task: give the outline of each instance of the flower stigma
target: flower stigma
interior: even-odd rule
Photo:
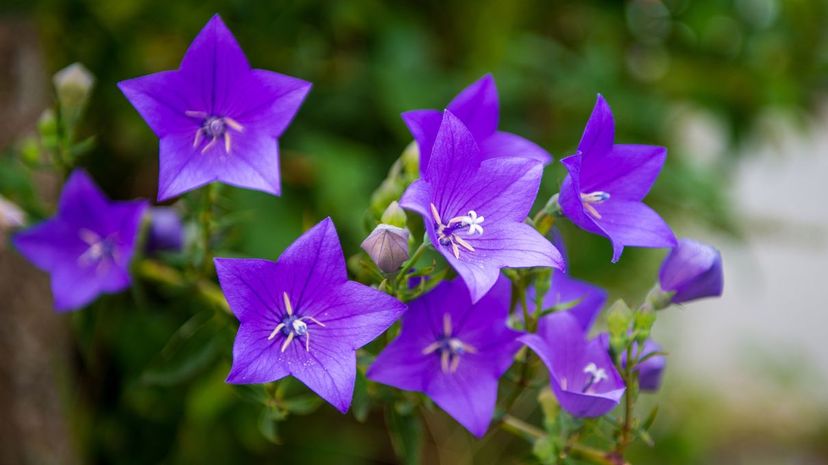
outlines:
[[[589,374],[589,378],[582,389],[582,392],[587,393],[596,384],[604,380],[608,380],[608,376],[606,372],[603,368],[598,368],[595,363],[590,363],[584,367],[583,372]]]
[[[284,309],[286,314],[282,320],[273,330],[268,337],[268,340],[273,340],[280,332],[285,338],[281,346],[281,352],[285,352],[295,338],[305,336],[305,348],[309,353],[309,345],[310,333],[307,321],[311,322],[321,327],[325,327],[325,325],[313,317],[309,316],[305,316],[301,317],[295,314],[294,310],[287,292],[283,292]]]
[[[95,232],[85,228],[79,231],[79,235],[82,241],[88,245],[87,249],[78,259],[79,264],[83,266],[95,265],[98,272],[104,271],[110,262],[116,264],[120,256],[116,246],[117,233],[104,238]]]
[[[442,372],[448,374],[452,374],[456,372],[462,355],[469,353],[474,354],[478,352],[475,347],[460,340],[459,338],[453,337],[453,333],[451,317],[447,312],[443,316],[443,335],[436,341],[425,347],[422,351],[422,355],[428,355],[439,351]]]
[[[234,119],[226,116],[222,117],[214,116],[202,111],[185,111],[186,116],[202,120],[202,124],[195,134],[193,144],[193,148],[198,148],[201,144],[203,138],[210,141],[202,148],[201,153],[203,154],[213,147],[219,139],[223,139],[226,153],[230,154],[232,143],[231,134],[228,128],[238,132],[244,132],[244,127]]]
[[[608,192],[600,191],[595,191],[587,194],[583,193],[580,194],[583,207],[592,216],[597,219],[603,218],[594,206],[610,199],[610,195]]]
[[[467,215],[453,217],[444,225],[435,204],[431,203],[430,208],[434,220],[439,243],[443,246],[451,246],[453,255],[458,259],[460,258],[460,246],[471,252],[475,251],[474,247],[464,239],[458,235],[465,226],[469,228],[467,232],[470,236],[476,233],[482,235],[484,230],[481,225],[484,221],[484,217],[478,215],[476,211],[470,210]]]

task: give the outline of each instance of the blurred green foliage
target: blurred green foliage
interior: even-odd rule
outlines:
[[[120,80],[176,67],[189,42],[213,13],[221,13],[255,67],[275,70],[311,81],[315,86],[281,142],[284,192],[281,198],[227,187],[225,203],[238,222],[221,246],[223,253],[275,258],[305,227],[330,214],[336,222],[347,254],[352,253],[367,232],[363,217],[373,191],[410,139],[398,113],[413,108],[442,108],[456,92],[488,71],[495,76],[501,96],[501,128],[529,137],[560,158],[574,150],[597,93],[601,92],[615,109],[618,141],[668,145],[672,152],[648,202],[672,221],[686,218],[738,235],[726,188],[738,144],[759,117],[772,108],[806,114],[828,86],[828,3],[817,0],[744,0],[532,1],[528,0],[320,1],[7,0],[0,8],[2,15],[32,22],[39,34],[47,70],[53,72],[76,60],[87,66],[98,80],[80,136],[96,135],[96,146],[81,161],[114,198],[156,196],[157,140],[114,85]],[[407,448],[410,434],[423,434],[430,445],[440,443],[438,431],[455,438],[460,435],[440,413],[429,413],[427,427],[409,422],[410,412],[369,413],[363,423],[308,400],[303,386],[284,386],[295,393],[263,411],[254,400],[277,394],[231,387],[221,382],[228,369],[231,317],[166,291],[138,286],[131,294],[108,297],[72,318],[77,333],[76,362],[65,389],[83,463],[277,463],[350,464],[394,462],[394,449]],[[628,250],[621,265],[608,267],[610,248],[606,240],[565,229],[573,273],[609,286],[624,280],[626,293],[643,292],[650,284],[658,251]],[[693,144],[674,150],[677,111],[689,107],[712,115],[725,131],[725,151],[703,164]],[[647,463],[676,464],[704,463],[708,447],[716,447],[696,424],[685,436],[673,430],[656,430],[656,449],[641,452]],[[509,463],[531,457],[525,445],[500,432],[476,445],[463,435],[457,449],[474,455],[480,463]],[[34,197],[10,160],[1,159],[0,189],[18,191],[27,199]],[[548,168],[539,204],[555,192],[564,175],[560,166]],[[311,412],[316,414],[277,421],[283,410]],[[425,464],[437,459],[433,448],[424,452]],[[389,441],[385,424],[397,434]]]

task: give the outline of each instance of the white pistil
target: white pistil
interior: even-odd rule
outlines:
[[[273,330],[270,334],[267,339],[272,341],[280,332],[287,335],[281,346],[281,352],[285,352],[293,340],[298,337],[305,336],[305,347],[307,352],[309,352],[309,346],[310,332],[306,322],[311,322],[320,327],[327,326],[315,318],[311,316],[298,317],[294,315],[294,309],[286,292],[283,292],[284,311],[287,315]]]
[[[484,231],[481,225],[484,220],[484,216],[479,216],[474,210],[470,210],[467,215],[454,217],[449,220],[447,224],[443,223],[440,215],[435,205],[431,202],[430,209],[436,225],[436,232],[440,245],[447,246],[451,246],[452,253],[458,260],[460,257],[460,246],[470,252],[475,252],[474,247],[464,239],[459,236],[455,230],[458,224],[469,227],[468,233],[472,235],[476,232],[482,235]]]
[[[195,132],[193,143],[193,149],[200,146],[203,138],[209,137],[210,141],[202,148],[201,153],[203,154],[210,150],[217,142],[220,138],[223,139],[226,154],[231,154],[232,144],[232,140],[230,132],[228,128],[240,133],[244,131],[244,126],[234,119],[226,116],[222,117],[212,116],[205,112],[188,110],[184,113],[188,117],[202,120],[202,126]]]
[[[581,392],[588,392],[591,387],[600,382],[609,379],[606,371],[602,368],[598,368],[596,364],[591,362],[583,368],[583,372],[590,375],[589,379],[583,388]]]
[[[596,205],[610,199],[610,194],[603,191],[595,191],[590,193],[581,193],[580,195],[583,207],[590,215],[597,219],[603,218],[594,205]]]
[[[460,363],[461,355],[468,353],[475,354],[478,350],[473,346],[462,341],[459,338],[453,337],[453,327],[450,314],[446,313],[443,316],[443,336],[438,340],[430,344],[423,349],[421,353],[427,356],[440,350],[440,357],[441,369],[444,373],[449,374],[455,373]]]
[[[109,263],[104,259],[108,255],[114,263],[118,261],[118,252],[116,248],[107,245],[107,241],[95,232],[85,228],[81,228],[78,233],[81,240],[89,246],[85,252],[78,258],[78,263],[84,266],[94,263],[96,263],[97,272],[103,272]]]

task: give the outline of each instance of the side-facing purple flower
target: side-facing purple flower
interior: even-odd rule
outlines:
[[[369,379],[405,390],[423,392],[435,401],[439,406],[476,436],[481,437],[485,434],[495,410],[498,380],[511,364],[515,354],[520,347],[517,338],[520,334],[508,328],[506,324],[510,302],[510,284],[507,279],[501,277],[488,294],[476,303],[472,303],[462,281],[458,280],[440,283],[434,290],[411,302],[408,310],[403,317],[401,334],[378,357],[367,373]]]
[[[571,221],[584,230],[610,238],[613,248],[612,262],[618,262],[625,246],[650,247],[673,247],[677,243],[674,234],[660,216],[642,202],[656,179],[666,158],[666,149],[658,146],[614,144],[614,121],[610,108],[603,97],[599,95],[578,147],[578,153],[561,160],[569,173],[562,184],[559,200],[562,211]]]
[[[556,312],[540,319],[537,333],[524,335],[519,339],[534,351],[546,365],[549,371],[551,387],[562,407],[575,417],[594,417],[606,414],[618,404],[625,391],[624,381],[615,368],[606,348],[599,338],[587,341],[581,325],[575,316],[568,312]]]
[[[238,259],[216,258],[215,263],[222,290],[233,312],[241,323],[233,347],[233,363],[226,382],[236,384],[254,384],[272,382],[291,374],[343,413],[347,411],[351,403],[356,373],[356,350],[379,336],[404,312],[406,306],[386,294],[348,279],[343,253],[333,222],[328,218],[309,230],[283,252],[277,262],[257,259]]]
[[[284,132],[310,89],[311,83],[267,70],[252,69],[237,42],[219,16],[215,15],[192,42],[177,70],[165,71],[120,82],[119,87],[160,140],[160,169],[158,199],[165,200],[214,181],[280,195],[280,185],[277,138]]]
[[[644,360],[639,362],[636,370],[638,373],[639,389],[643,391],[654,392],[660,388],[663,372],[666,365],[666,356],[657,353],[662,351],[661,346],[651,339],[647,339],[640,354],[638,354],[639,360]],[[610,352],[610,341],[608,333],[601,333],[597,337],[601,344],[608,353]],[[623,367],[627,367],[627,353],[620,353],[621,363]],[[638,343],[633,343],[631,351],[635,354],[638,350]]]
[[[578,321],[583,331],[588,332],[607,300],[607,292],[603,289],[590,283],[573,278],[563,272],[555,270],[552,275],[550,288],[543,297],[543,308],[547,309],[561,305],[573,305],[565,310],[573,315]],[[527,290],[527,301],[534,302],[535,297],[535,288],[530,286]]]
[[[183,248],[185,234],[181,219],[177,211],[171,207],[154,207],[150,209],[150,223],[145,248],[148,253],[163,251],[179,251]]]
[[[538,161],[524,158],[499,158],[483,159],[473,136],[462,122],[450,112],[446,111],[435,142],[431,160],[421,179],[414,182],[403,195],[399,205],[422,215],[428,235],[434,247],[441,252],[467,284],[474,303],[483,297],[498,279],[500,269],[504,267],[518,268],[539,266],[563,269],[564,263],[559,251],[537,231],[523,222],[527,215],[538,192],[543,167]]]
[[[60,197],[57,214],[52,218],[19,233],[14,238],[14,245],[32,264],[51,274],[51,284],[56,310],[61,311],[76,310],[88,304],[101,294],[119,292],[129,287],[131,280],[129,273],[130,262],[134,253],[141,219],[148,204],[144,201],[111,202],[97,187],[84,170],[75,170],[64,186]]]
[[[681,303],[707,297],[721,296],[723,291],[723,280],[722,261],[720,252],[713,247],[687,238],[682,238],[674,249],[670,251],[662,264],[659,275],[660,286],[662,290],[674,293],[671,299],[672,303]]]
[[[551,163],[553,159],[549,153],[531,141],[511,133],[497,130],[499,119],[499,100],[494,78],[487,74],[460,92],[446,107],[465,124],[474,136],[483,158],[506,157],[518,157],[535,159],[545,165]],[[420,152],[420,171],[425,174],[443,117],[440,110],[427,109],[404,112],[402,117],[416,141]]]

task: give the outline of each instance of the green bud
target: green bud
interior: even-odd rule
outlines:
[[[611,306],[608,312],[607,322],[610,339],[610,344],[614,353],[619,354],[625,350],[628,342],[628,332],[634,316],[632,311],[624,301],[619,299]]]
[[[643,344],[649,337],[656,318],[656,314],[654,311],[645,308],[635,314],[633,337],[638,344]]]
[[[403,171],[413,179],[419,177],[419,164],[420,158],[419,149],[416,141],[412,141],[403,152],[400,158],[403,167]]]
[[[53,77],[53,82],[61,109],[63,113],[71,115],[75,117],[80,114],[86,103],[95,81],[94,76],[81,63],[74,63],[58,71]]]
[[[381,219],[381,223],[395,226],[401,228],[405,228],[407,219],[405,211],[400,207],[398,202],[395,200],[390,203],[383,213]]]

